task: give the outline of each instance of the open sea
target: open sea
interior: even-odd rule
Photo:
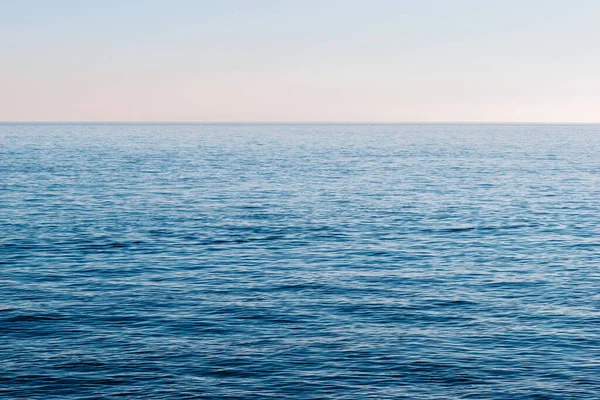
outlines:
[[[600,125],[450,125],[69,124],[0,124],[0,399],[508,399],[600,399]]]

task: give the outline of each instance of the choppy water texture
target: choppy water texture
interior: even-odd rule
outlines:
[[[185,399],[189,398],[308,399],[598,399],[600,395],[600,126],[500,125],[264,125],[4,124],[0,126],[0,397],[10,399]]]

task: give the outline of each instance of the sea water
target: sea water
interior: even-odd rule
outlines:
[[[600,125],[376,125],[44,124],[0,124],[0,397],[10,399],[286,399],[600,399]]]

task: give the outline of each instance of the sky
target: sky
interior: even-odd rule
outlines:
[[[276,1],[184,0],[0,0],[0,121],[178,121],[201,122],[600,122],[600,22],[600,0],[361,0],[280,0]]]

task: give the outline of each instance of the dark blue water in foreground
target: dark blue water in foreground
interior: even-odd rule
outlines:
[[[600,393],[600,126],[494,125],[234,125],[2,124],[0,134],[0,397],[10,399],[185,399],[189,398],[306,399],[598,399]]]

